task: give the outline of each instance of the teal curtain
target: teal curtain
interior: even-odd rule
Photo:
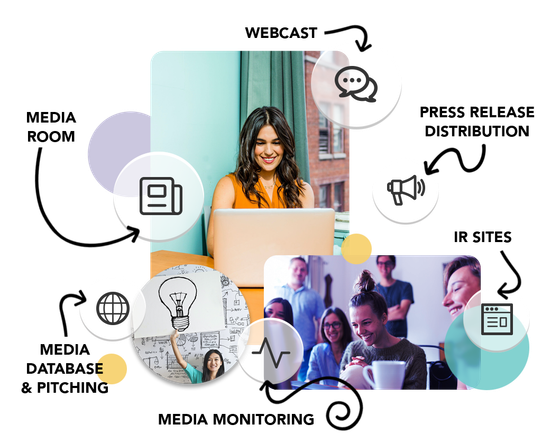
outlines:
[[[284,114],[294,134],[296,145],[296,161],[300,170],[301,177],[304,181],[309,182],[309,165],[307,141],[304,58],[303,52],[277,51],[273,52],[257,51],[241,52],[241,87],[240,110],[240,129],[250,113],[256,108],[264,106],[273,106],[279,108]]]

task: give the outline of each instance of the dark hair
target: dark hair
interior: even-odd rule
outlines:
[[[392,255],[378,255],[376,259],[376,264],[380,263],[379,262],[379,258],[382,256],[388,256],[390,260],[393,264],[395,267],[396,265],[396,256]]]
[[[479,261],[475,257],[469,256],[461,256],[456,258],[446,265],[444,272],[444,289],[447,290],[448,283],[451,276],[459,269],[463,267],[468,266],[473,276],[477,277],[480,281],[481,275],[481,267]]]
[[[341,309],[337,307],[331,306],[325,310],[322,316],[321,321],[321,335],[324,341],[330,344],[331,343],[326,336],[324,327],[325,319],[331,314],[335,314],[340,320],[342,324],[343,331],[342,340],[345,349],[349,343],[353,341],[352,335],[352,331],[349,324],[348,320],[345,314]]]
[[[216,349],[211,349],[205,354],[203,364],[202,378],[202,382],[210,381],[210,372],[207,366],[207,363],[211,354],[214,353],[218,354],[222,363],[222,364],[218,370],[216,377],[218,377],[224,374],[225,370],[224,362],[223,357],[220,351]]]
[[[295,160],[295,139],[287,121],[283,114],[278,108],[265,106],[254,110],[246,120],[241,131],[239,140],[240,145],[235,176],[242,186],[245,195],[249,201],[253,203],[258,202],[258,207],[269,206],[264,196],[254,187],[259,179],[260,168],[255,158],[255,148],[258,134],[264,125],[272,125],[284,149],[282,160],[276,169],[276,174],[281,184],[277,191],[279,199],[287,208],[302,208],[300,197],[303,193],[303,182],[300,178],[299,168]]]
[[[367,305],[371,308],[374,314],[380,319],[382,318],[383,314],[388,314],[388,310],[386,301],[384,297],[374,290],[375,286],[375,282],[370,271],[368,270],[363,270],[354,286],[357,292],[351,299],[349,303],[349,307],[357,307]]]
[[[283,308],[284,316],[284,320],[288,323],[293,326],[294,324],[294,320],[292,307],[289,301],[282,298],[274,298],[267,303],[264,308],[264,318],[269,318],[266,312],[266,307],[270,306],[271,304],[278,303],[282,304]]]

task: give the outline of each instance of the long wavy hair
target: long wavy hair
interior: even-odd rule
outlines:
[[[303,193],[303,182],[300,178],[299,169],[295,160],[295,138],[284,115],[278,108],[265,106],[254,110],[246,120],[240,134],[240,146],[235,175],[237,179],[241,184],[245,196],[253,203],[258,202],[258,208],[268,206],[268,202],[255,186],[259,179],[260,168],[255,158],[255,150],[258,133],[266,125],[272,125],[282,145],[284,151],[282,159],[275,172],[281,184],[277,191],[279,199],[287,208],[302,208],[300,197]]]

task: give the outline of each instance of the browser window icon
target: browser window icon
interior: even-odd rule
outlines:
[[[175,183],[173,178],[169,177],[144,177],[140,179],[140,213],[143,215],[180,215],[182,212],[182,186]]]
[[[509,303],[499,303],[495,304],[481,304],[482,324],[482,335],[513,335],[513,304]]]

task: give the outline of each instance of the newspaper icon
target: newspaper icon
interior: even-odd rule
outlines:
[[[169,177],[144,177],[140,179],[140,213],[143,215],[180,215],[182,212],[182,186],[175,183],[173,178]]]

